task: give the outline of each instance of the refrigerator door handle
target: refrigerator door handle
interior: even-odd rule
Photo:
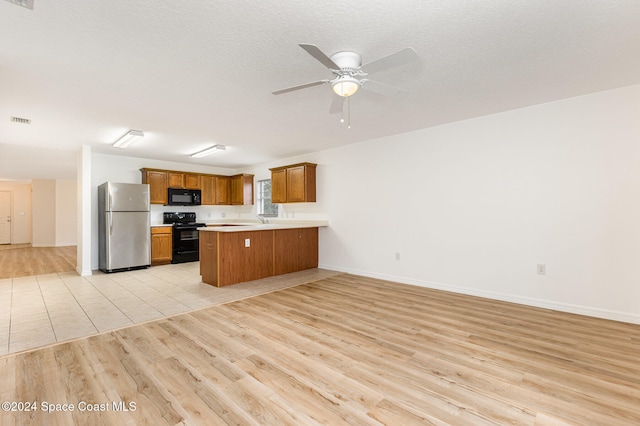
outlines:
[[[109,211],[109,234],[112,235],[113,233],[113,224],[112,211]]]

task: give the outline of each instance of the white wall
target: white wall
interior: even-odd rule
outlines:
[[[76,271],[82,276],[91,275],[92,271],[92,220],[91,203],[92,199],[91,192],[91,170],[92,162],[91,147],[88,145],[84,145],[76,152],[77,196],[77,205],[76,209],[77,215],[77,260]]]
[[[33,191],[32,209],[33,223],[33,233],[32,246],[37,247],[69,246],[77,244],[77,193],[76,180],[60,180],[34,179],[32,183]]]
[[[55,180],[35,179],[32,182],[33,193],[32,191],[32,215],[33,219],[32,246],[37,247],[50,247],[55,246],[56,238],[55,232],[56,216],[56,191]]]
[[[24,244],[31,243],[32,239],[32,208],[31,204],[32,200],[31,186],[31,182],[15,181],[0,181],[0,191],[9,191],[11,194],[12,209],[11,214],[11,244]]]
[[[245,170],[259,175],[267,175],[268,167],[301,161],[318,162],[318,203],[285,206],[285,212],[295,212],[296,218],[325,214],[331,225],[320,234],[320,267],[402,282],[608,318],[640,323],[640,154],[640,86],[631,86],[351,145]],[[547,275],[536,275],[536,264],[546,264]]]
[[[76,180],[55,180],[56,205],[55,237],[55,246],[72,246],[77,244],[77,184]]]

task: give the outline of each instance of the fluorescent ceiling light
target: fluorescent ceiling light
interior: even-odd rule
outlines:
[[[113,147],[118,148],[126,148],[130,146],[144,136],[143,132],[139,130],[129,130],[128,132],[116,141],[113,145]]]
[[[216,145],[190,155],[193,158],[199,158],[211,155],[215,153],[215,152],[222,151],[226,150],[226,147],[224,145],[216,144]]]
[[[34,0],[6,0],[17,5],[22,6],[29,9],[33,10]]]

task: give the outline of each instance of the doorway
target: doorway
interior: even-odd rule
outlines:
[[[0,191],[0,244],[10,244],[11,242],[11,192],[7,191]]]

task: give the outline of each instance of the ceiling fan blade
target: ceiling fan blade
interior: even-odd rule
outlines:
[[[362,66],[362,69],[367,73],[373,73],[410,63],[419,59],[415,49],[408,47],[397,52],[371,62]]]
[[[313,82],[282,89],[272,92],[273,95],[277,95],[290,92],[293,91],[302,89],[319,85],[324,84],[329,82],[329,80],[321,80],[319,81]]]
[[[338,95],[334,95],[332,101],[329,112],[330,114],[334,114],[341,113],[343,110],[344,100],[347,98]]]
[[[370,80],[366,80],[362,85],[363,89],[388,97],[395,97],[408,94],[409,93],[407,90],[399,88],[398,87],[375,81]]]
[[[338,70],[341,68],[336,64],[324,53],[316,46],[311,44],[299,44],[299,46],[303,48],[308,53],[328,68],[331,69]]]

